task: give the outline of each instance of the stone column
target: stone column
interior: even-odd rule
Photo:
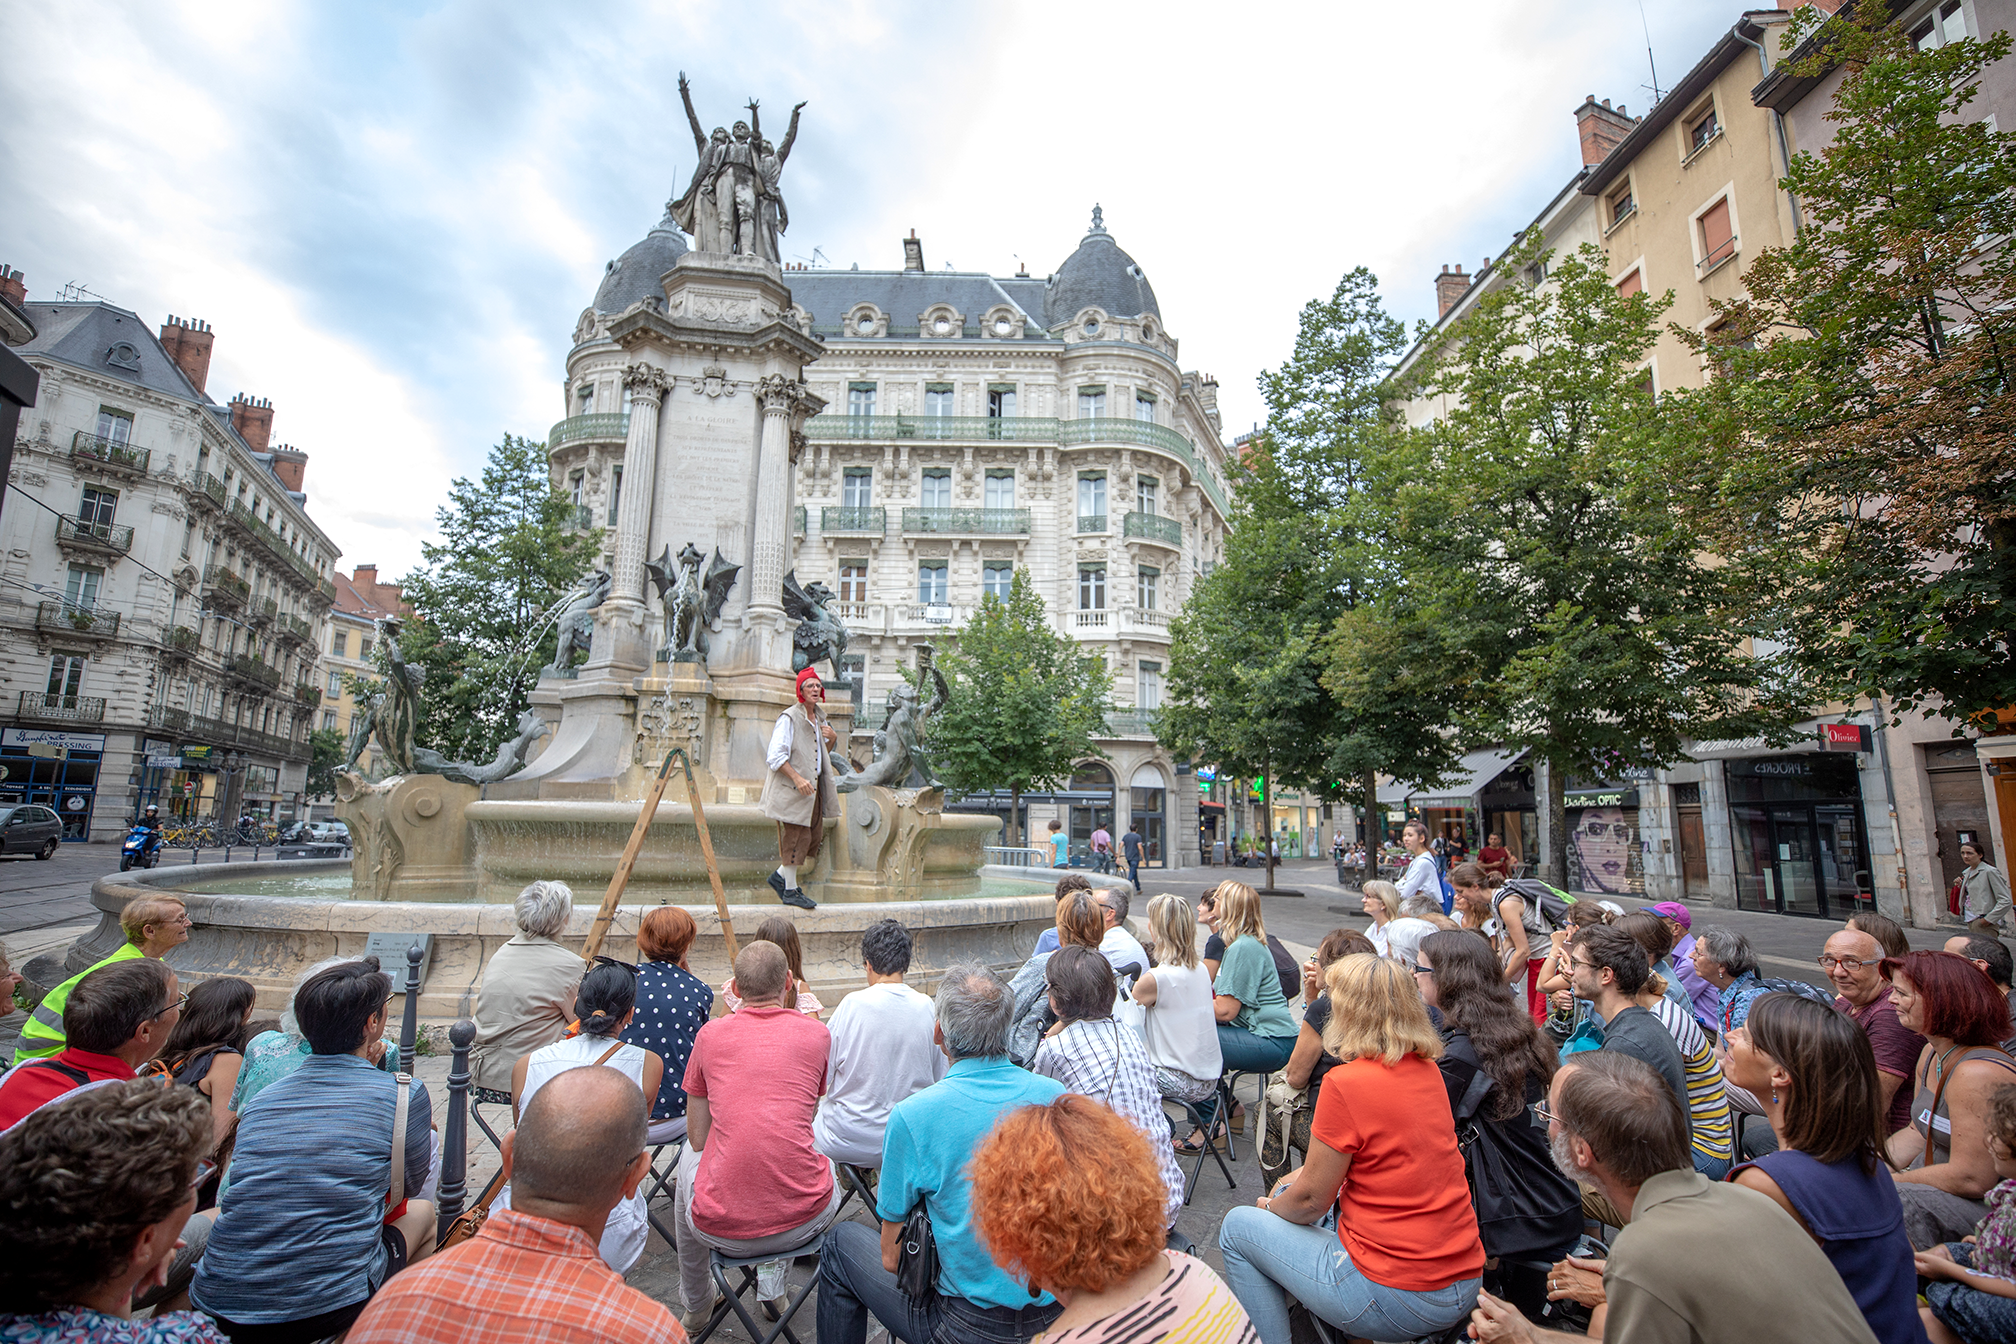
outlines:
[[[631,408],[623,468],[624,480],[619,505],[610,601],[618,606],[642,606],[645,593],[645,559],[648,546],[656,470],[656,451],[661,404],[669,383],[663,370],[653,365],[638,362],[625,368],[622,382],[629,392]]]
[[[774,374],[761,379],[756,390],[763,417],[758,464],[756,517],[750,557],[750,615],[753,623],[765,623],[776,629],[782,629],[781,586],[792,541],[790,522],[792,439],[812,395],[801,381]]]

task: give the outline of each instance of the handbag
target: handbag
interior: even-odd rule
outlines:
[[[492,1203],[505,1184],[506,1173],[501,1169],[494,1174],[475,1204],[456,1217],[439,1243],[436,1253],[450,1249],[472,1238],[480,1231],[486,1220]]]
[[[934,1294],[939,1265],[939,1259],[932,1226],[924,1200],[920,1199],[916,1206],[907,1214],[903,1223],[898,1245],[897,1286],[912,1301],[922,1302]]]
[[[1962,916],[1962,892],[1964,879],[1956,878],[1949,888],[1948,905],[1949,913],[1956,917]]]

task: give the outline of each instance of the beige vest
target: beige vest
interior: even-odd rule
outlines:
[[[816,778],[824,818],[838,818],[839,808],[836,781],[816,728],[802,704],[795,704],[781,717],[790,719],[793,726],[792,746],[789,755],[790,766],[803,778]],[[780,769],[768,773],[761,797],[761,806],[765,815],[774,820],[801,826],[810,825],[813,809],[813,797],[799,793],[788,774]]]

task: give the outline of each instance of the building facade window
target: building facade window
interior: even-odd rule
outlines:
[[[1620,296],[1627,298],[1642,291],[1644,287],[1641,271],[1635,268],[1617,282],[1616,287]]]
[[[1078,415],[1081,419],[1105,416],[1106,410],[1106,392],[1104,387],[1089,387],[1078,390]]]
[[[843,507],[850,509],[864,509],[870,506],[872,491],[872,469],[850,468],[843,473],[842,498]]]
[[[1080,565],[1079,570],[1079,609],[1085,611],[1104,610],[1106,605],[1106,569],[1104,565]]]
[[[947,468],[925,469],[922,473],[921,503],[924,508],[946,509],[952,507],[951,471]]]
[[[918,574],[918,602],[923,605],[944,605],[949,601],[948,566],[941,562],[927,562],[920,564]]]
[[[611,478],[607,516],[607,525],[612,527],[617,524],[623,475],[623,466],[617,465],[611,467]]]
[[[867,601],[868,583],[868,562],[864,559],[842,560],[839,572],[839,597],[842,602],[862,603]]]
[[[1711,104],[1686,125],[1686,137],[1689,154],[1702,149],[1720,133],[1720,126],[1715,107]]]
[[[840,673],[849,684],[849,697],[854,710],[858,714],[864,702],[865,694],[865,656],[858,654],[845,655],[840,661]]]
[[[983,596],[996,598],[1005,603],[1012,594],[1013,570],[1012,562],[985,562],[982,573]]]
[[[81,494],[78,518],[85,528],[79,530],[94,530],[108,528],[114,521],[118,496],[116,492],[108,491],[92,487],[84,487]]]
[[[1142,661],[1138,664],[1136,684],[1137,694],[1137,708],[1144,710],[1156,710],[1160,708],[1161,666],[1159,662]]]
[[[876,383],[855,383],[850,385],[848,395],[848,413],[850,417],[860,418],[871,417],[875,414],[876,404]]]
[[[1137,475],[1137,510],[1143,513],[1153,515],[1158,514],[1159,481],[1153,477]]]
[[[47,696],[60,698],[59,702],[63,708],[75,708],[75,699],[81,692],[86,662],[86,658],[80,655],[57,653],[52,657],[47,686]]]
[[[1631,185],[1628,180],[1623,185],[1612,192],[1607,199],[1611,225],[1615,226],[1635,211],[1635,201]]]
[[[1964,15],[1961,0],[1947,0],[1912,28],[1909,35],[1914,50],[1934,49],[1962,39],[1966,36]]]
[[[1156,419],[1156,398],[1151,394],[1143,392],[1137,392],[1134,405],[1136,420],[1153,423]]]
[[[325,710],[322,717],[321,727],[323,731],[335,731],[338,726],[338,719],[337,712],[333,710]]]
[[[1700,268],[1705,272],[1726,260],[1735,252],[1736,240],[1732,228],[1729,199],[1725,197],[1717,201],[1698,217],[1701,252]]]
[[[1015,478],[1012,470],[989,470],[985,478],[983,499],[984,507],[990,509],[1012,509],[1015,505]]]
[[[1158,609],[1158,593],[1160,572],[1157,568],[1142,566],[1137,569],[1137,604],[1142,610],[1153,611]]]
[[[993,418],[1013,418],[1016,414],[1016,390],[1011,387],[994,387],[988,391],[988,417]]]
[[[570,502],[578,508],[584,503],[585,483],[585,471],[575,471],[569,475],[569,490]]]
[[[332,670],[328,675],[326,693],[331,696],[339,696],[342,691],[342,673]]]
[[[64,604],[67,611],[76,612],[88,612],[95,609],[103,577],[103,570],[70,565],[67,572]]]
[[[349,655],[349,631],[337,631],[332,634],[331,651],[332,656],[338,659],[347,659]]]
[[[359,660],[369,662],[372,656],[374,643],[371,637],[366,636],[360,638]]]
[[[98,411],[96,435],[100,438],[123,444],[130,442],[133,421],[131,414],[114,408],[101,406]]]
[[[927,386],[925,393],[925,408],[927,416],[936,417],[951,417],[954,413],[954,389],[949,385],[935,384]]]
[[[1079,496],[1079,514],[1083,531],[1082,519],[1103,519],[1107,512],[1107,477],[1102,473],[1081,475],[1078,482]]]

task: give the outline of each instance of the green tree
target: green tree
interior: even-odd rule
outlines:
[[[600,531],[571,531],[574,509],[566,497],[551,486],[544,444],[508,434],[490,453],[480,479],[456,478],[447,501],[435,514],[441,540],[422,545],[423,565],[403,579],[405,597],[418,615],[403,631],[399,648],[409,663],[426,671],[426,681],[416,741],[456,760],[485,760],[514,733],[539,671],[556,650],[557,636],[546,614],[588,569],[600,550]]]
[[[344,736],[335,728],[324,728],[311,731],[309,742],[311,752],[305,787],[306,794],[311,797],[326,797],[334,795],[337,769],[343,764],[346,748]]]
[[[1170,749],[1262,783],[1263,814],[1272,820],[1272,793],[1281,783],[1335,799],[1341,779],[1364,780],[1368,818],[1375,814],[1374,775],[1380,769],[1438,775],[1454,756],[1447,740],[1432,730],[1433,701],[1400,703],[1375,686],[1361,699],[1325,683],[1331,634],[1339,621],[1368,602],[1378,587],[1378,547],[1365,530],[1362,500],[1371,470],[1399,428],[1385,403],[1385,376],[1405,343],[1405,327],[1382,310],[1375,277],[1362,266],[1343,277],[1331,296],[1305,305],[1291,358],[1258,380],[1270,412],[1265,434],[1250,442],[1232,474],[1237,490],[1222,562],[1196,585],[1172,628],[1169,691],[1158,732]]]
[[[1588,246],[1555,260],[1546,285],[1506,284],[1484,297],[1428,360],[1413,391],[1453,407],[1381,462],[1381,531],[1400,572],[1390,607],[1402,629],[1429,627],[1456,643],[1476,675],[1459,720],[1463,737],[1525,749],[1550,766],[1545,804],[1553,823],[1542,872],[1558,882],[1566,877],[1565,779],[1570,775],[1606,777],[1679,760],[1688,739],[1779,732],[1797,709],[1772,693],[1771,669],[1745,650],[1744,589],[1728,569],[1709,560],[1680,520],[1687,486],[1674,475],[1683,434],[1651,397],[1644,362],[1670,298],[1616,292],[1599,251]],[[1528,242],[1501,263],[1514,277],[1547,253]]]
[[[1727,318],[1708,338],[1687,334],[1726,374],[1683,402],[1695,421],[1696,520],[1721,554],[1758,577],[1764,615],[1828,698],[1892,696],[1894,711],[1949,712],[1962,719],[2016,703],[2016,248],[2016,137],[1970,117],[1984,69],[2012,51],[2007,31],[1916,52],[1886,5],[1856,5],[1850,18],[1803,14],[1796,35],[1821,27],[1816,52],[1794,68],[1802,77],[1842,66],[1829,147],[1794,157],[1783,185],[1797,198],[1805,226],[1791,246],[1760,252],[1746,272],[1747,299],[1720,307]]]
[[[988,595],[959,632],[957,648],[938,660],[950,691],[949,701],[929,725],[929,745],[941,780],[957,794],[1006,789],[1011,797],[1011,833],[1019,819],[1022,792],[1062,786],[1080,760],[1105,757],[1095,740],[1105,734],[1112,678],[1101,657],[1055,630],[1024,569],[1016,569],[1007,601]]]

